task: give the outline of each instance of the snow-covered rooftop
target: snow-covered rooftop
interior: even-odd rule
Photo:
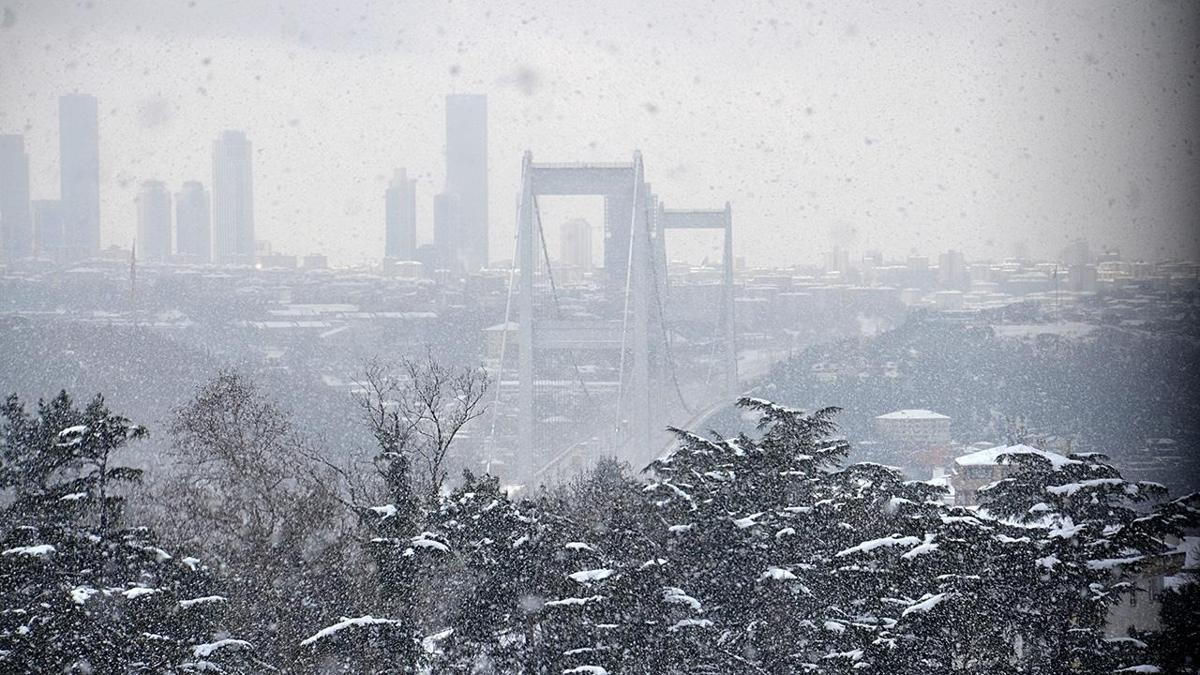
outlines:
[[[1073,460],[1056,453],[1043,450],[1026,445],[1019,444],[1009,446],[1001,445],[960,456],[954,459],[957,466],[965,466],[994,465],[1007,462],[1002,462],[999,458],[1003,455],[1026,454],[1032,454],[1040,456],[1050,461],[1056,470],[1067,464],[1077,463],[1077,460]]]
[[[893,412],[878,416],[876,419],[944,419],[948,420],[950,417],[929,410],[921,409],[907,409]]]

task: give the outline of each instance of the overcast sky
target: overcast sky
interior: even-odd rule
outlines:
[[[1003,258],[1022,240],[1034,254],[1052,254],[1077,236],[1143,258],[1200,257],[1200,175],[1196,155],[1198,11],[1194,2],[877,2],[873,3],[568,1],[481,3],[472,2],[215,0],[0,0],[0,133],[26,133],[35,199],[57,197],[57,96],[74,90],[100,98],[102,243],[127,245],[133,236],[137,185],[144,179],[211,181],[211,142],[223,128],[243,128],[255,145],[257,236],[290,253],[326,252],[337,265],[375,261],[383,250],[383,190],[394,166],[417,176],[422,241],[429,239],[432,195],[443,188],[444,94],[478,92],[489,95],[492,258],[510,254],[521,153],[527,147],[541,161],[626,160],[640,148],[652,187],[672,207],[704,207],[733,202],[737,251],[755,265],[811,263],[835,243],[856,252],[875,247],[894,257],[959,247],[973,258]],[[577,213],[598,221],[597,204],[561,199],[543,208],[551,224]],[[691,256],[719,250],[716,237],[685,250]]]

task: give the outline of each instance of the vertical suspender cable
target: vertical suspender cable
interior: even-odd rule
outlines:
[[[503,376],[510,321],[511,305],[517,265],[517,257],[519,252],[520,230],[518,225],[514,237],[513,252],[507,290],[500,357],[495,387],[490,428],[486,443],[485,453],[486,459],[486,471],[490,474],[493,460],[494,440],[498,416],[501,387]]]
[[[640,186],[637,180],[637,173],[635,170],[634,177],[633,209],[631,214],[629,244],[627,263],[624,305],[622,321],[621,348],[620,352],[618,397],[616,415],[616,428],[619,434],[621,426],[621,417],[623,410],[623,404],[625,384],[625,368],[630,297],[631,293],[632,270],[634,243],[634,229],[636,225],[637,199],[640,192]]]

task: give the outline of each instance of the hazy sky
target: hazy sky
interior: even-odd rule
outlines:
[[[92,92],[101,100],[102,242],[127,244],[133,236],[137,185],[144,179],[211,181],[211,142],[223,128],[243,128],[255,145],[257,236],[290,253],[327,252],[335,264],[376,261],[383,247],[383,190],[394,166],[406,166],[417,178],[422,241],[429,239],[432,195],[443,188],[444,94],[478,91],[489,95],[492,258],[509,256],[522,150],[543,161],[626,161],[634,149],[642,150],[652,188],[672,207],[734,206],[737,251],[759,265],[812,262],[836,242],[855,251],[877,247],[894,256],[959,247],[971,257],[1004,257],[1021,240],[1035,253],[1054,253],[1078,235],[1142,258],[1200,257],[1200,175],[1196,155],[1198,10],[1194,2],[876,2],[872,3],[567,1],[486,3],[348,0],[320,2],[246,0],[0,0],[0,133],[26,133],[35,199],[57,197],[57,96],[70,91]],[[597,204],[561,199],[543,206],[550,225],[577,213],[599,220]],[[688,254],[718,250],[716,237]]]

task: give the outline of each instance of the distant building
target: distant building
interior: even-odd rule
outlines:
[[[1195,562],[1187,560],[1187,556],[1195,556],[1200,539],[1190,537],[1184,539],[1174,551],[1144,559],[1139,558],[1131,561],[1113,561],[1112,573],[1116,575],[1128,571],[1121,569],[1120,562],[1136,562],[1138,567],[1132,574],[1134,583],[1107,609],[1105,635],[1110,638],[1131,637],[1138,632],[1149,632],[1161,630],[1160,616],[1161,600],[1166,581],[1185,567],[1192,568]],[[1021,467],[1008,456],[1023,454],[1040,456],[1057,466],[1072,460],[1060,454],[1025,445],[991,447],[957,457],[949,478],[954,497],[954,505],[974,507],[979,505],[979,489],[1008,477]]]
[[[563,264],[581,271],[586,272],[591,270],[593,258],[592,249],[592,237],[591,226],[586,220],[577,218],[564,222],[560,227],[560,259]]]
[[[1092,258],[1087,240],[1081,238],[1075,240],[1069,245],[1063,249],[1060,255],[1062,262],[1069,267],[1080,265],[1087,265],[1092,263]]]
[[[935,307],[940,310],[956,310],[964,308],[964,295],[962,291],[954,290],[945,290],[936,292],[931,296]]]
[[[844,276],[850,271],[849,256],[849,252],[835,245],[832,251],[825,253],[824,267],[827,272],[835,272]]]
[[[139,260],[166,261],[171,255],[171,199],[169,191],[163,181],[149,180],[142,183],[137,200],[137,239]]]
[[[435,244],[424,244],[417,247],[416,260],[422,264],[422,269],[425,277],[431,278],[436,270],[440,267],[440,260],[441,256],[440,252]],[[435,219],[435,236],[436,234],[436,217]]]
[[[469,264],[465,257],[460,238],[462,227],[459,195],[451,193],[442,193],[434,197],[434,247],[436,251],[436,268],[452,268],[458,271],[469,269]]]
[[[296,269],[298,266],[297,256],[280,253],[267,253],[256,258],[258,266],[264,269]]]
[[[875,417],[877,431],[883,439],[897,442],[918,444],[949,443],[951,417],[923,409],[905,409]]]
[[[61,175],[60,198],[66,221],[65,230],[67,246],[75,256],[95,255],[100,250],[98,103],[95,97],[84,94],[69,94],[59,98],[60,150]]]
[[[901,452],[909,465],[923,470],[943,465],[944,455],[948,452],[951,441],[951,417],[931,411],[922,409],[905,409],[875,417],[876,431],[880,440],[892,449]]]
[[[383,270],[386,275],[400,278],[413,279],[419,279],[425,277],[424,265],[420,262],[412,260],[385,259],[384,263]]]
[[[252,161],[252,144],[241,131],[227,130],[213,144],[212,223],[212,254],[215,261],[222,263],[251,264],[255,256],[255,240]]]
[[[398,260],[413,260],[416,253],[416,209],[415,204],[416,180],[408,178],[405,168],[396,169],[393,177],[385,193],[385,257]]]
[[[950,250],[939,255],[938,274],[938,283],[942,288],[955,290],[964,290],[969,287],[970,277],[963,252]]]
[[[66,244],[65,226],[66,222],[64,209],[60,200],[34,200],[32,204],[34,231],[34,250],[39,255],[59,259],[63,257]]]
[[[906,261],[905,272],[905,286],[926,290],[936,286],[937,272],[930,267],[929,257],[917,255],[909,255]]]
[[[11,260],[31,255],[33,251],[33,224],[31,212],[28,156],[25,151],[24,137],[20,135],[1,135],[0,140],[0,256]]]
[[[454,240],[452,259],[458,261],[463,271],[474,272],[488,264],[488,151],[487,100],[485,95],[447,95],[446,103],[446,193],[458,196],[458,210],[457,231]]]
[[[1162,554],[1131,562],[1137,566],[1132,570],[1120,565],[1115,565],[1112,571],[1113,576],[1124,573],[1131,575],[1129,590],[1121,594],[1117,601],[1109,606],[1106,617],[1105,636],[1111,639],[1116,638],[1136,637],[1140,634],[1161,631],[1163,627],[1161,614],[1163,593],[1172,591],[1170,585],[1178,584],[1187,577],[1179,576],[1180,570],[1196,570],[1197,556],[1200,551],[1200,537],[1185,537],[1175,549]]]
[[[1041,456],[1054,463],[1066,462],[1067,458],[1059,454],[1025,445],[1013,445],[1009,446],[995,446],[960,456],[955,458],[950,479],[954,492],[954,504],[962,506],[978,506],[978,490],[982,487],[1007,477],[1020,466],[1004,456],[1016,454],[1035,454]]]
[[[302,263],[303,269],[328,269],[328,264],[326,256],[319,254],[311,254],[304,257]]]
[[[1098,275],[1096,266],[1088,264],[1076,264],[1070,266],[1068,270],[1068,280],[1069,290],[1076,292],[1096,292],[1098,285]]]
[[[200,262],[210,262],[212,253],[211,234],[211,210],[209,193],[199,181],[186,181],[176,196],[176,248],[178,255],[189,261]]]

